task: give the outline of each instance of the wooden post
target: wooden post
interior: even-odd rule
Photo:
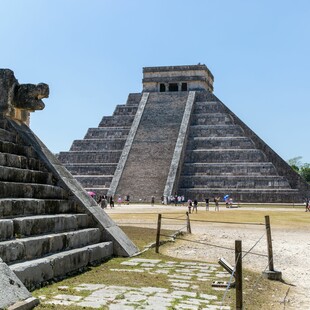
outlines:
[[[235,272],[235,276],[236,296],[236,310],[242,310],[243,308],[242,279],[242,241],[240,240],[235,240],[235,268],[236,268]]]
[[[271,229],[270,224],[270,220],[268,215],[266,216],[265,217],[265,222],[267,238],[268,256],[269,267],[269,271],[274,271],[273,253],[272,244]]]
[[[156,245],[155,249],[156,253],[159,253],[160,237],[161,224],[161,220],[162,214],[158,214],[157,230],[156,239]]]
[[[189,212],[186,212],[187,220],[187,231],[190,235],[191,233],[191,227],[190,223]]]

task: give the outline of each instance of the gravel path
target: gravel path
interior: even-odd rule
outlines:
[[[274,269],[282,272],[283,280],[288,284],[289,291],[287,297],[283,296],[286,302],[282,309],[297,309],[306,310],[310,309],[310,298],[309,294],[310,280],[310,266],[309,268],[310,247],[309,230],[301,229],[285,229],[277,227],[272,227],[272,233],[274,260]],[[234,240],[242,240],[242,247],[244,251],[247,251],[262,237],[261,241],[254,247],[253,252],[263,254],[267,254],[267,246],[264,226],[240,225],[235,225],[203,223],[196,222],[192,224],[192,235],[186,235],[193,241],[199,241],[205,243],[215,244],[234,249]],[[219,257],[223,257],[233,265],[234,259],[234,251],[203,245],[198,243],[181,241],[176,243],[167,249],[166,254],[175,257],[186,259],[196,259],[209,262],[217,262]],[[243,267],[260,273],[267,268],[268,264],[268,258],[249,254],[244,257],[243,262]],[[128,206],[113,210],[107,212],[109,213],[122,212],[147,212],[151,211],[160,213],[164,210],[167,211],[167,207],[146,208],[145,206]],[[300,209],[291,209],[295,212],[305,212]],[[141,226],[147,226],[142,223]],[[175,206],[171,209],[175,210]]]

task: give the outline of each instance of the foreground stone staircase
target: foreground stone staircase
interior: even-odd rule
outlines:
[[[178,192],[192,199],[197,198],[201,200],[207,197],[223,196],[229,194],[235,201],[261,202],[268,201],[272,202],[291,201],[298,201],[298,190],[293,188],[285,175],[280,175],[274,165],[263,151],[254,142],[245,131],[242,125],[235,122],[234,116],[213,94],[200,92],[196,97],[184,162],[181,174]]]
[[[40,160],[32,147],[24,144],[21,138],[11,125],[9,121],[1,118],[0,127],[0,252],[0,256],[4,262],[8,264],[27,288],[32,289],[51,280],[58,279],[84,268],[88,265],[100,262],[109,258],[113,255],[113,245],[111,241],[104,241],[104,235],[90,214],[86,214],[80,206],[70,198],[70,193],[58,185],[58,181]]]
[[[58,158],[72,174],[83,186],[88,191],[93,191],[98,195],[106,194],[109,188],[116,168],[137,110],[141,98],[141,94],[130,94],[125,105],[118,105],[115,110],[112,116],[104,116],[97,128],[89,128],[83,140],[75,140],[68,152],[60,152]]]
[[[79,272],[89,265],[98,263],[107,259],[114,255],[129,256],[133,254],[138,250],[127,237],[105,213],[98,207],[96,203],[77,182],[62,166],[55,157],[51,154],[26,125],[17,123],[12,120],[2,119],[0,130],[0,226],[0,256],[10,267],[28,288],[32,289],[53,280],[57,280],[73,273]]]

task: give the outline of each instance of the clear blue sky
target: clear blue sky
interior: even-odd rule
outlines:
[[[31,128],[53,152],[68,151],[74,139],[83,139],[88,128],[97,127],[102,117],[112,115],[116,105],[125,103],[129,93],[142,92],[142,67],[147,66],[206,64],[215,77],[214,93],[236,114],[285,160],[301,155],[303,162],[310,162],[310,1],[306,0],[289,1],[285,0],[195,0],[189,1],[171,0],[16,0],[0,0],[0,57],[1,67],[12,69],[20,83],[35,83],[44,82],[50,85],[50,98],[45,99],[46,109],[31,114]]]

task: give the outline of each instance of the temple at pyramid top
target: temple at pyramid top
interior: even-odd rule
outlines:
[[[214,78],[207,66],[199,64],[184,66],[163,66],[143,68],[143,92],[129,94],[125,104],[117,105],[112,116],[104,116],[97,127],[88,129],[84,138],[74,141],[69,151],[59,153],[59,159],[83,186],[86,190],[117,197],[130,195],[130,200],[150,202],[152,197],[159,202],[162,198],[177,194],[184,195],[186,199],[197,199],[201,201],[207,198],[230,196],[234,200],[240,202],[302,202],[310,193],[309,185],[274,151],[213,94],[213,84]]]
[[[205,64],[199,64],[198,65],[176,66],[145,67],[143,69],[143,92],[165,92],[188,91],[200,91],[205,90],[213,92],[213,86],[214,78],[212,74]]]

